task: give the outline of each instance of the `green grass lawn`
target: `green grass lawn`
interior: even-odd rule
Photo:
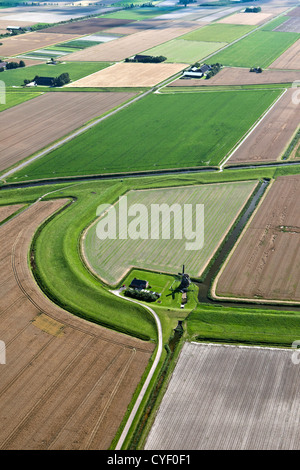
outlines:
[[[67,63],[61,63],[56,65],[46,64],[42,64],[9,70],[0,73],[0,79],[4,81],[7,87],[12,86],[22,86],[25,78],[31,80],[37,75],[47,77],[56,77],[63,73],[69,72],[70,80],[75,81],[85,76],[107,67],[112,64],[105,62],[69,62]],[[26,58],[25,63],[26,65]]]
[[[188,335],[191,340],[232,343],[242,343],[255,344],[269,346],[275,346],[290,347],[295,338],[300,338],[300,314],[298,313],[267,310],[240,308],[235,308],[199,305],[189,316],[187,323]]]
[[[187,63],[192,64],[199,60],[200,60],[213,53],[217,50],[225,46],[227,43],[217,42],[206,42],[187,40],[179,38],[181,39],[174,39],[153,48],[144,51],[144,53],[149,55],[158,56],[162,55],[168,58],[167,59],[166,62]]]
[[[296,33],[291,33],[267,31],[257,31],[244,38],[230,46],[224,50],[214,55],[211,59],[214,63],[218,62],[226,66],[241,67],[260,67],[264,68],[268,66],[287,49],[300,37],[300,35]]]
[[[40,93],[34,92],[22,92],[20,93],[7,91],[5,95],[5,104],[0,104],[0,112],[5,110],[11,107],[15,106],[35,97],[40,95]]]
[[[59,148],[27,166],[11,177],[13,181],[88,174],[150,170],[157,170],[165,168],[180,168],[218,165],[221,161],[240,139],[279,95],[281,90],[249,90],[245,91],[235,91],[150,95],[115,114]]]
[[[234,25],[225,24],[221,24],[215,23],[201,28],[193,31],[180,37],[182,39],[196,41],[219,42],[231,43],[233,41],[250,32],[254,29],[254,26]]]

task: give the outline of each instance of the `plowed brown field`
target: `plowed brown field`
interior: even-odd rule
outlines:
[[[284,94],[270,111],[263,119],[258,126],[254,129],[237,149],[230,158],[227,164],[231,164],[249,162],[262,162],[275,161],[280,158],[299,126],[300,118],[300,108],[299,104],[295,104],[292,99],[295,90],[291,88]]]
[[[218,21],[218,23],[231,24],[252,25],[257,25],[267,21],[269,19],[273,16],[272,13],[236,13],[234,14],[226,17]]]
[[[55,26],[45,29],[40,32],[47,34],[51,33],[84,35],[93,33],[104,30],[109,28],[118,26],[125,25],[132,22],[132,20],[123,19],[103,18],[92,18],[80,21],[76,21]]]
[[[2,112],[0,115],[0,125],[1,129],[0,142],[1,146],[0,165],[0,171],[1,171],[36,152],[56,140],[79,127],[89,120],[97,117],[134,96],[134,93],[123,93],[65,92],[58,93],[47,93],[31,100]]]
[[[64,56],[64,61],[119,61],[138,53],[151,48],[189,32],[200,27],[196,22],[193,26],[184,27],[177,26],[161,29],[159,31],[147,30],[135,33],[116,40],[90,47],[90,48]]]
[[[297,41],[269,66],[269,68],[274,69],[286,69],[299,70],[300,68],[300,39]]]
[[[300,208],[300,175],[279,177],[272,185],[229,258],[215,284],[215,291],[219,297],[234,297],[248,299],[287,301],[293,301],[300,302]]]
[[[16,205],[0,206],[0,222],[4,221],[7,218],[23,207],[23,204],[14,204]]]
[[[0,449],[40,450],[55,449],[107,449],[114,437],[137,385],[153,351],[153,345],[108,330],[80,319],[61,309],[46,298],[37,286],[28,267],[27,254],[34,231],[43,220],[61,207],[67,201],[58,200],[36,203],[0,228],[0,293],[0,337],[6,347],[6,364],[0,366],[0,395],[1,399],[0,416]]]
[[[171,83],[169,86],[220,86],[241,85],[258,84],[256,85],[274,83],[291,83],[299,79],[299,72],[290,70],[264,70],[263,73],[250,73],[249,69],[225,67],[216,75],[207,80],[192,79],[188,80],[183,79],[179,79]]]

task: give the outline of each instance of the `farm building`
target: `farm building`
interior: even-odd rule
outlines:
[[[34,81],[36,85],[43,86],[53,86],[54,84],[54,77],[36,77]]]
[[[190,69],[183,72],[183,77],[197,78],[201,78],[202,77],[208,72],[211,70],[211,66],[204,64],[202,66],[198,67],[193,66]]]
[[[0,68],[5,68],[7,63],[3,61],[0,61]]]
[[[148,281],[144,280],[142,280],[134,278],[131,283],[129,287],[139,289],[145,289],[149,286]]]

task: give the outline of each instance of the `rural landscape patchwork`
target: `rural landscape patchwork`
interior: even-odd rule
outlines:
[[[14,0],[0,1],[0,345],[0,450],[95,450],[115,452],[109,464],[136,463],[125,458],[129,451],[152,452],[184,452],[185,460],[154,461],[150,463],[190,464],[188,451],[215,450],[300,450],[300,151],[300,3],[296,0],[132,0],[19,2]]]

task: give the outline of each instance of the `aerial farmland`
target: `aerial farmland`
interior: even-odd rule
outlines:
[[[297,0],[220,1],[112,2],[27,4],[9,1],[0,5],[0,267],[0,421],[0,449],[5,450],[99,450],[104,463],[124,463],[125,451],[168,452],[210,450],[299,450],[299,362],[297,348],[300,343],[300,140],[300,11]]]

